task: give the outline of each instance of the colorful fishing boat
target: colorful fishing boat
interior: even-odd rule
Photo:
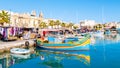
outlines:
[[[37,39],[37,46],[41,48],[53,50],[89,50],[90,40],[90,35],[88,34],[86,34],[84,38],[76,40],[76,38],[70,38],[64,39],[64,41],[60,42],[56,42],[61,40],[59,40],[57,39],[59,38],[48,38],[48,40],[46,41],[42,41],[39,39]],[[55,42],[56,39],[58,40],[56,41]],[[52,43],[51,41],[52,39]],[[50,40],[49,41],[49,39],[50,39]]]

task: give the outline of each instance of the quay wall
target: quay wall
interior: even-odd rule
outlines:
[[[11,48],[24,48],[28,46],[25,46],[25,42],[28,41],[29,42],[29,46],[27,47],[31,47],[35,45],[35,44],[34,40],[18,40],[20,41],[16,41],[4,42],[0,42],[0,53],[7,52],[9,52]]]

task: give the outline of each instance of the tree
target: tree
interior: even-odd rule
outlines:
[[[65,22],[61,23],[61,27],[63,27],[63,28],[67,25],[64,23]]]
[[[3,9],[2,12],[0,14],[0,24],[3,25],[5,23],[10,23],[10,18],[8,12],[5,12]]]
[[[97,25],[97,30],[98,30],[102,29],[102,25],[100,24]]]
[[[74,29],[77,29],[79,27],[77,26],[73,26]]]
[[[70,28],[72,28],[74,24],[73,23],[69,23],[68,26]]]
[[[47,27],[46,23],[45,22],[41,22],[39,25],[40,29],[41,27],[42,29]]]
[[[93,28],[96,30],[97,28],[96,24]]]
[[[61,23],[58,19],[55,23],[55,26],[56,24],[58,29],[59,27],[59,26]]]
[[[49,25],[50,26],[53,28],[53,27],[55,24],[56,23],[52,20],[50,20]]]

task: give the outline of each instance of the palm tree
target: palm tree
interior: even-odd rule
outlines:
[[[65,28],[66,24],[63,22],[62,24],[61,22],[61,27],[64,28]]]
[[[96,31],[97,30],[97,26],[96,25],[93,27]]]
[[[70,28],[72,28],[74,24],[73,23],[69,23],[68,26]]]
[[[101,30],[102,29],[102,25],[100,24],[97,25],[98,30]]]
[[[69,24],[67,22],[65,26],[66,28],[70,28]]]
[[[103,30],[106,26],[106,24],[103,24]]]
[[[39,25],[40,29],[41,27],[42,29],[47,27],[47,24],[45,22],[41,22]]]
[[[10,18],[8,12],[5,12],[3,9],[2,12],[0,14],[0,24],[3,25],[5,24],[3,23],[10,23]]]
[[[59,27],[59,26],[61,23],[58,19],[55,23],[55,26],[56,24],[58,29]]]
[[[74,25],[73,28],[76,29],[79,27]]]
[[[56,23],[52,20],[50,20],[49,25],[50,26],[53,28],[53,27],[55,24]]]

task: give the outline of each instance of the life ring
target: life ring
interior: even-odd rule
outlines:
[[[25,44],[25,46],[29,47],[29,41],[26,41]]]

